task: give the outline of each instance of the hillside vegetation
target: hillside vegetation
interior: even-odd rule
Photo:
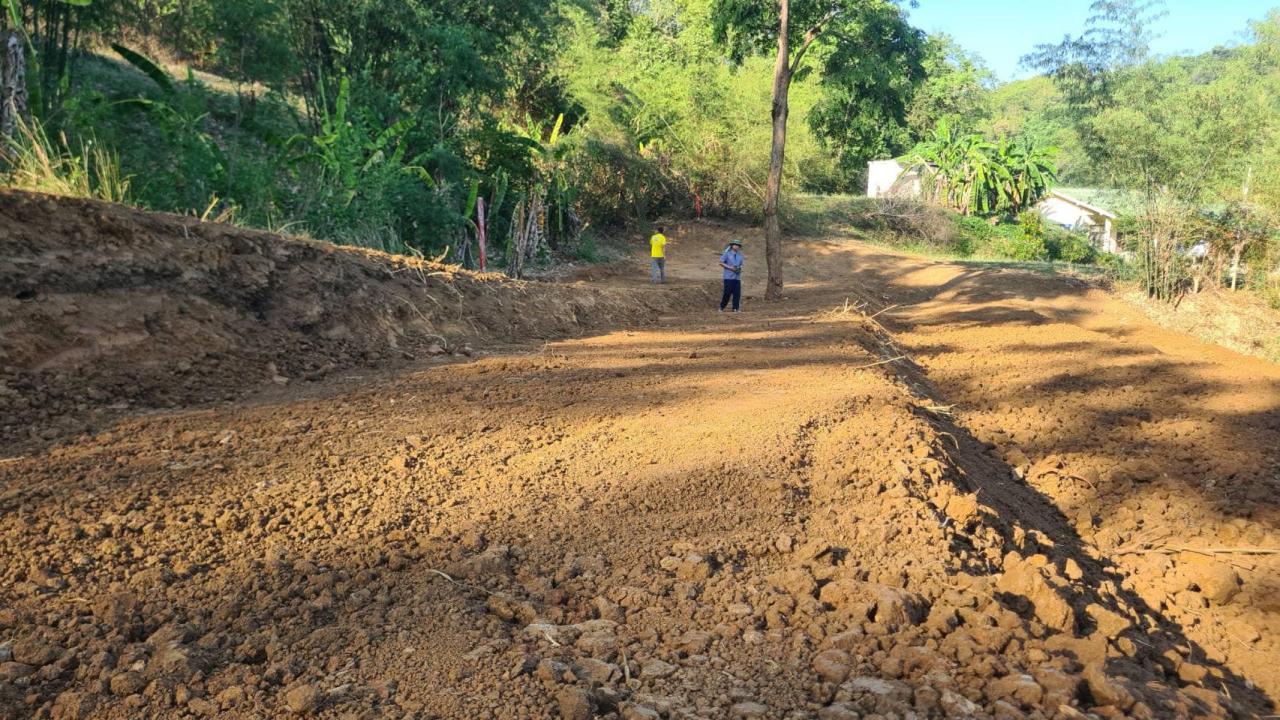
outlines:
[[[477,266],[491,258],[514,273],[557,254],[594,258],[600,233],[667,214],[759,218],[768,193],[772,61],[767,43],[743,42],[764,16],[728,0],[453,3],[252,1],[228,7],[210,2],[8,0],[4,22],[19,31],[30,57],[29,94],[34,115],[6,153],[5,182],[21,187],[123,200],[147,207]],[[1152,58],[1147,48],[1160,3],[1096,3],[1089,27],[1065,44],[1036,48],[1026,60],[1045,75],[997,86],[981,62],[945,35],[925,36],[895,4],[851,2],[839,28],[821,36],[797,67],[789,99],[790,129],[781,181],[783,212],[802,194],[862,193],[867,160],[895,156],[935,163],[945,204],[990,220],[995,236],[971,224],[974,242],[1009,259],[1098,261],[1080,237],[1070,238],[1018,214],[1054,183],[1127,189],[1144,200],[1118,224],[1134,277],[1159,301],[1215,287],[1250,290],[1280,306],[1277,245],[1280,151],[1280,16],[1255,22],[1241,43],[1196,57]]]
[[[476,198],[486,200],[492,251],[502,254],[519,210],[538,211],[548,250],[572,250],[582,228],[649,220],[663,212],[754,215],[768,158],[756,151],[769,138],[769,60],[755,56],[729,66],[712,30],[716,3],[706,0],[662,2],[634,10],[628,2],[548,3],[510,0],[500,3],[289,2],[257,0],[228,9],[217,3],[94,2],[83,8],[17,1],[35,51],[61,40],[48,36],[47,14],[57,13],[78,30],[62,64],[41,63],[32,81],[53,91],[39,95],[36,113],[55,156],[101,147],[107,155],[84,162],[114,165],[115,189],[89,178],[96,193],[128,198],[144,207],[219,217],[261,227],[287,227],[334,241],[433,255],[449,248],[458,261],[475,239]],[[913,35],[913,54],[884,67],[900,96],[871,106],[816,77],[793,95],[793,113],[803,121],[820,104],[826,112],[865,111],[869,127],[885,125],[886,140],[855,144],[818,124],[795,123],[787,187],[820,190],[856,188],[865,158],[908,147],[907,101],[925,78],[916,61],[931,46]]]

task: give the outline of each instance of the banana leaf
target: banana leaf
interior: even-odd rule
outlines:
[[[167,73],[154,62],[145,56],[114,42],[111,46],[115,52],[132,65],[150,78],[167,93],[174,93],[173,81]]]

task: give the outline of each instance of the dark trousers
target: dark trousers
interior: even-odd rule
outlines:
[[[724,309],[732,298],[732,308],[736,311],[740,309],[741,291],[741,281],[736,279],[726,279],[723,281],[724,289],[720,306],[721,311]]]

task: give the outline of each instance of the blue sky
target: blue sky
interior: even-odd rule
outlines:
[[[1080,34],[1089,15],[1089,0],[919,0],[920,7],[910,11],[912,24],[929,32],[945,32],[955,37],[964,48],[981,55],[1000,80],[1009,80],[1033,74],[1019,66],[1019,58],[1039,43],[1060,41],[1064,34]],[[1167,0],[1168,15],[1157,23],[1156,30],[1162,35],[1153,45],[1157,54],[1199,53],[1220,45],[1239,42],[1251,19],[1261,19],[1271,7],[1280,7],[1280,0]]]

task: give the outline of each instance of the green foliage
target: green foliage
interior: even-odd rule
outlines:
[[[148,76],[164,91],[168,93],[174,92],[174,84],[168,73],[147,57],[117,43],[111,45],[113,50],[128,62]]]
[[[582,118],[567,140],[570,154],[569,166],[584,221],[599,225],[621,223],[633,218],[648,219],[667,210],[690,214],[698,197],[706,215],[757,216],[768,162],[770,130],[765,121],[770,111],[770,60],[748,56],[740,68],[728,66],[713,41],[708,0],[685,0],[678,3],[654,3],[649,13],[636,13],[627,32],[621,39],[605,34],[598,19],[580,10],[567,13],[573,28],[558,69],[567,79],[567,91],[582,108]],[[787,191],[796,191],[812,178],[831,179],[833,164],[806,126],[794,123],[789,137]],[[807,112],[817,98],[817,88],[811,83],[796,83],[791,94],[792,112]]]
[[[1131,273],[1134,266],[1126,261],[1120,255],[1104,252],[1097,252],[1095,258],[1095,263],[1100,266],[1120,275],[1124,279],[1132,279],[1127,276]]]
[[[0,179],[4,184],[21,189],[73,197],[93,198],[116,202],[126,202],[129,198],[129,178],[121,173],[118,156],[90,140],[74,146],[63,136],[51,138],[39,120],[34,118],[30,123],[19,121],[17,134],[7,140],[0,138]]]
[[[908,125],[908,116],[915,108],[912,101],[925,77],[926,42],[922,33],[909,25],[896,5],[881,2],[861,3],[831,36],[811,54],[820,69],[820,99],[808,114],[809,125],[824,147],[834,153],[839,182],[833,191],[855,192],[865,188],[866,163],[873,159],[896,156],[907,150],[914,141]]]
[[[1080,264],[1090,264],[1096,262],[1100,254],[1093,246],[1088,237],[1082,233],[1069,231],[1058,227],[1050,226],[1045,229],[1045,245],[1051,259]]]
[[[987,221],[976,217],[965,215],[956,215],[955,220],[958,235],[963,238],[964,255],[995,253],[995,248],[1000,237],[995,228]]]
[[[997,229],[999,239],[995,247],[999,256],[1019,261],[1042,261],[1050,259],[1050,253],[1043,234],[1027,234],[1020,225],[1001,225]]]
[[[1142,283],[1151,296],[1170,301],[1206,280],[1236,286],[1241,275],[1274,273],[1280,267],[1266,250],[1273,241],[1266,232],[1252,233],[1246,214],[1214,219],[1203,208],[1276,207],[1280,199],[1280,171],[1274,170],[1280,157],[1280,10],[1252,26],[1251,42],[1199,56],[1149,61],[1150,22],[1161,13],[1162,3],[1145,0],[1099,0],[1085,34],[1054,46],[1042,46],[1028,61],[1048,71],[1056,84],[1057,96],[1045,99],[1018,128],[1018,132],[1047,131],[1068,139],[1070,162],[1063,172],[1074,180],[1090,179],[1139,190],[1145,199],[1135,218],[1116,224],[1122,244],[1136,254]],[[1204,258],[1193,262],[1187,252],[1198,244],[1207,250]]]
[[[1024,210],[1017,215],[1017,225],[1023,236],[1030,237],[1044,237],[1045,233],[1045,225],[1043,217],[1037,211],[1031,210]]]
[[[1033,205],[1048,192],[1049,185],[1056,179],[1055,148],[1037,146],[1032,140],[990,142],[978,134],[958,132],[943,120],[930,139],[917,147],[913,154],[915,164],[928,168],[929,182],[936,183],[937,200],[961,213],[988,216],[1017,213]]]
[[[925,34],[910,26],[897,4],[889,0],[795,0],[790,3],[788,77],[792,88],[811,74],[818,76],[821,98],[805,115],[813,132],[834,156],[835,167],[822,184],[809,182],[807,187],[839,192],[860,190],[864,187],[866,160],[896,154],[908,148],[912,140],[907,128],[907,117],[916,87],[924,80]],[[768,55],[776,52],[780,24],[777,3],[770,0],[712,0],[710,11],[712,37],[738,65],[757,54]]]
[[[274,87],[280,86],[297,71],[298,59],[293,53],[288,0],[253,0],[245,2],[233,2],[219,3],[216,8],[201,19],[204,33],[219,40],[213,45],[211,66],[238,81],[261,82]]]
[[[1212,241],[1214,228],[1202,222],[1202,206],[1238,201],[1250,192],[1255,167],[1262,167],[1259,159],[1277,151],[1280,113],[1280,54],[1257,53],[1253,49],[1221,61],[1151,63],[1132,70],[1116,93],[1117,105],[1099,114],[1089,122],[1090,131],[1106,143],[1101,157],[1124,184],[1144,189],[1147,197],[1138,251],[1147,271],[1143,277],[1149,293],[1164,300],[1176,299],[1190,284],[1191,268],[1183,253],[1200,241]],[[1219,264],[1232,243],[1209,245],[1217,257],[1209,260]],[[1241,108],[1263,109],[1250,112],[1241,112]]]
[[[73,60],[86,38],[107,31],[114,31],[123,17],[134,9],[130,0],[5,0],[4,25],[11,26],[21,34],[27,43],[28,91],[33,109],[47,119],[60,111],[72,83]]]
[[[191,75],[181,85],[165,84],[169,91],[155,98],[137,98],[111,103],[100,103],[98,108],[83,108],[84,113],[127,115],[135,115],[125,121],[144,126],[149,134],[157,135],[161,143],[156,150],[165,151],[140,179],[142,196],[163,197],[162,206],[202,210],[219,198],[227,197],[230,161],[223,148],[209,131],[208,122],[209,115],[206,89]],[[94,121],[84,117],[75,117],[72,123],[91,129]]]
[[[988,101],[991,107],[1000,109],[977,123],[977,131],[987,137],[1004,138],[1016,141],[1028,141],[1039,146],[1058,147],[1060,151],[1056,159],[1060,180],[1066,184],[1091,185],[1105,185],[1109,182],[1102,167],[1089,158],[1077,128],[1076,119],[1061,90],[1049,77],[1039,76],[1004,84],[991,91]]]
[[[586,263],[596,263],[601,262],[604,258],[604,254],[599,245],[594,234],[590,232],[583,232],[576,240],[570,249],[574,257]]]
[[[1280,278],[1268,278],[1264,283],[1261,291],[1264,300],[1271,309],[1276,310],[1280,310]]]
[[[1111,106],[1118,73],[1147,61],[1153,36],[1151,25],[1164,15],[1164,0],[1094,0],[1090,7],[1091,14],[1085,31],[1077,37],[1067,36],[1061,43],[1038,45],[1034,51],[1023,59],[1024,64],[1043,70],[1058,83],[1065,93],[1071,106],[1082,114]]]
[[[929,37],[925,45],[922,68],[924,79],[912,98],[908,116],[908,127],[914,140],[925,139],[941,122],[963,130],[972,130],[992,115],[992,106],[1001,108],[1000,118],[1005,114],[1005,108],[992,102],[991,87],[994,83],[993,75],[979,57],[969,54],[949,35],[939,34]]]
[[[377,248],[392,252],[426,251],[432,247],[420,239],[430,230],[441,235],[451,237],[461,226],[464,218],[454,209],[450,193],[414,160],[406,160],[407,144],[404,140],[414,127],[413,119],[405,119],[383,128],[375,124],[376,118],[367,111],[351,109],[349,83],[341,82],[332,112],[323,112],[318,133],[308,138],[298,135],[293,143],[309,142],[310,146],[295,157],[294,175],[302,189],[298,199],[301,218],[312,233],[344,243]]]

